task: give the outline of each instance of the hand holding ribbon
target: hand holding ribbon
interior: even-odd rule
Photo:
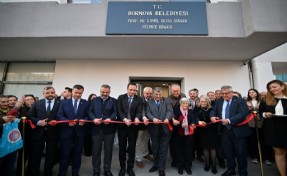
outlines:
[[[103,121],[105,125],[106,123],[106,125],[110,124],[111,120],[112,119],[108,118]]]
[[[140,122],[141,121],[137,118],[135,118],[134,123],[136,125],[138,125]]]
[[[42,120],[39,120],[37,124],[39,125],[37,126],[46,126],[47,124],[47,122],[48,118],[46,118]]]
[[[76,118],[75,120],[70,120],[68,123],[70,124],[68,125],[72,127],[75,126],[77,121],[78,121]]]
[[[85,122],[84,119],[80,119],[79,122],[79,126],[83,126]]]
[[[97,125],[101,124],[102,120],[102,118],[95,118],[93,121],[95,125]]]

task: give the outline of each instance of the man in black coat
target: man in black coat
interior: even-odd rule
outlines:
[[[30,109],[27,115],[30,120],[32,121],[36,128],[32,129],[31,136],[31,151],[28,160],[28,171],[30,174],[32,176],[40,175],[40,171],[39,171],[42,153],[46,143],[46,150],[44,170],[44,176],[51,176],[52,174],[53,163],[55,158],[55,153],[58,141],[59,134],[59,130],[58,126],[47,125],[49,124],[47,123],[56,119],[56,115],[58,111],[61,100],[55,99],[55,90],[52,86],[48,86],[43,89],[43,94],[45,98],[35,102]]]
[[[137,87],[135,83],[129,83],[127,87],[127,93],[119,96],[117,101],[118,119],[120,121],[122,121],[126,124],[119,125],[118,128],[119,150],[119,155],[120,165],[121,169],[118,176],[125,176],[126,170],[126,159],[127,143],[128,145],[128,153],[127,168],[127,172],[129,176],[136,176],[133,170],[134,166],[135,154],[135,150],[138,133],[138,124],[142,118],[143,105],[143,101],[141,97],[135,95]],[[136,122],[132,126],[131,122]]]

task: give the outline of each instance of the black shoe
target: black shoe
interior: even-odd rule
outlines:
[[[204,168],[204,171],[209,171],[210,167],[210,165],[206,164]]]
[[[93,154],[88,152],[86,153],[85,151],[84,155],[87,157],[93,156],[91,155]]]
[[[179,175],[183,175],[183,169],[179,168],[178,169],[178,173]]]
[[[219,163],[219,167],[224,169],[226,167],[225,162],[225,161],[221,159],[219,160],[218,158]]]
[[[125,176],[125,174],[126,170],[123,168],[121,168],[119,174],[119,176]]]
[[[198,161],[203,162],[204,162],[203,158],[201,156],[197,156]]]
[[[93,176],[100,176],[100,172],[95,172],[94,171]]]
[[[107,176],[112,176],[114,175],[110,172],[112,171],[104,171],[104,175]],[[99,176],[100,176],[100,175],[99,174]]]
[[[186,172],[188,175],[192,175],[192,172],[190,168],[186,168]]]
[[[127,172],[129,176],[135,176],[135,174],[133,170],[134,169],[127,169]]]
[[[213,167],[212,165],[211,171],[213,174],[217,174],[217,169],[215,165]]]
[[[159,171],[159,176],[165,176],[165,172],[162,170]]]
[[[159,169],[155,166],[152,166],[151,170],[150,168],[149,171],[150,173],[154,172]]]
[[[237,174],[235,173],[237,172],[228,170],[221,175],[223,176],[232,176]]]
[[[172,160],[171,165],[171,167],[176,167],[176,164],[174,160]]]

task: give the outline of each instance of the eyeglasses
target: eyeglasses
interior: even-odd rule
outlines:
[[[227,95],[233,92],[228,92],[226,93],[220,93],[223,95]]]

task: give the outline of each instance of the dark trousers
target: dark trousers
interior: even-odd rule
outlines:
[[[227,164],[228,170],[232,171],[236,171],[235,170],[236,165],[235,158],[237,158],[238,167],[238,171],[239,175],[246,176],[247,176],[247,152],[246,154],[247,148],[247,141],[246,137],[240,138],[236,137],[233,132],[232,129],[228,129],[224,126],[222,130],[222,137],[221,135],[223,149],[227,160]]]
[[[53,164],[55,157],[55,153],[57,145],[58,140],[48,138],[45,132],[44,134],[40,139],[36,140],[31,140],[31,144],[30,153],[28,160],[28,171],[32,176],[35,175],[39,175],[40,173],[40,171],[39,170],[41,161],[42,153],[46,142],[46,151],[44,169],[44,174],[45,176],[49,176],[53,174],[52,173]]]
[[[170,150],[170,155],[173,162],[177,163],[178,162],[177,160],[176,151],[175,147],[176,149],[176,144],[175,139],[177,138],[178,134],[176,133],[172,133],[171,136],[169,148]]]
[[[180,135],[175,139],[177,144],[176,146],[177,162],[176,164],[178,168],[182,169],[187,168],[191,168],[192,164],[192,158],[193,136],[188,135],[186,136]]]
[[[120,126],[118,129],[119,150],[119,156],[120,166],[121,168],[125,168],[126,166],[126,153],[128,150],[128,154],[127,167],[128,169],[132,169],[134,166],[135,154],[136,142],[138,134],[138,130],[137,126],[131,125],[130,127],[124,126]],[[128,143],[128,147],[127,149],[127,145]]]
[[[88,124],[86,124],[85,127],[86,128],[88,132],[85,137],[84,142],[84,152],[86,156],[91,156],[92,154],[92,134],[90,132],[90,128],[92,127],[90,123]]]
[[[15,164],[17,155],[17,151],[15,151],[1,158],[0,159],[0,175],[3,176],[11,176],[15,174],[14,171]]]
[[[195,157],[195,153],[196,151],[196,156],[199,157],[201,157],[203,153],[203,151],[200,141],[199,131],[197,130],[194,131],[194,135],[193,150],[193,157]],[[199,130],[201,130],[200,128]]]
[[[75,134],[72,135],[66,138],[60,138],[61,148],[61,154],[59,172],[59,176],[66,176],[70,157],[71,152],[72,154],[72,176],[77,176],[79,172],[81,164],[81,156],[83,148],[84,141],[84,137],[79,137]]]
[[[150,133],[150,135],[152,143],[152,148],[154,160],[154,167],[155,165],[158,169],[163,171],[165,169],[166,165],[166,159],[168,151],[169,143],[171,136],[170,134],[166,134],[161,128],[159,131],[159,134],[155,135],[157,134]]]
[[[22,160],[23,150],[24,152],[24,168],[26,163],[27,162],[30,150],[31,144],[31,128],[26,126],[25,126],[25,137],[23,137],[24,142],[23,147],[23,148],[18,150],[17,166],[16,173],[17,176],[21,176],[22,174]],[[23,127],[22,126],[18,129],[22,132],[23,132]],[[22,137],[24,135],[21,133]]]
[[[101,129],[98,135],[92,135],[93,153],[92,151],[93,155],[92,159],[93,169],[94,173],[99,172],[100,172],[101,158],[101,156],[102,146],[104,142],[104,171],[110,171],[113,152],[113,145],[115,134],[116,133],[108,134],[104,134]]]

